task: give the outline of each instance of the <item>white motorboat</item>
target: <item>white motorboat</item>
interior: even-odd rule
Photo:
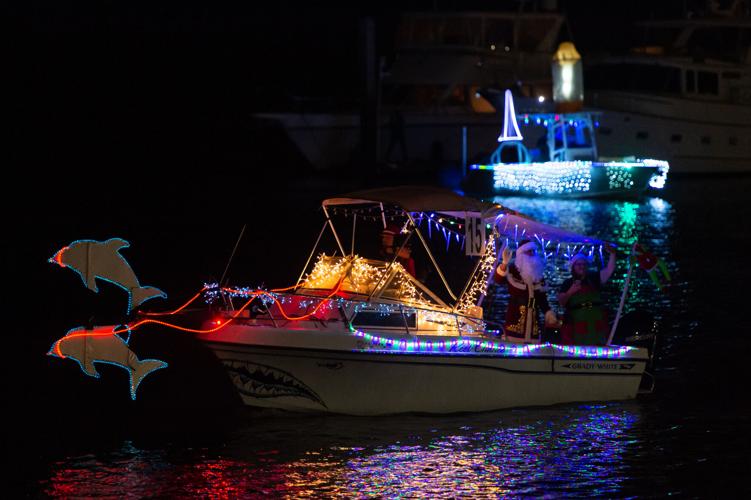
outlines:
[[[651,353],[644,347],[607,345],[596,346],[560,345],[533,340],[529,330],[523,341],[510,341],[483,319],[481,304],[498,257],[497,244],[511,244],[525,237],[539,240],[551,264],[571,251],[599,252],[604,242],[540,223],[505,207],[486,203],[435,188],[400,187],[356,192],[322,202],[325,223],[296,285],[283,291],[223,287],[210,290],[215,298],[223,298],[223,306],[215,310],[199,338],[217,355],[246,405],[292,410],[362,415],[394,414],[408,412],[435,413],[473,412],[513,407],[581,401],[623,400],[635,397]],[[388,218],[402,226],[403,245],[390,261],[363,258],[354,252],[357,233],[374,234],[366,229],[386,227]],[[419,241],[443,286],[437,294],[408,272],[397,257],[411,238]],[[474,261],[461,293],[455,293],[436,257],[434,238],[444,237],[448,251],[452,245],[464,262]],[[333,236],[336,252],[315,256],[325,232]],[[336,229],[334,221],[343,218],[351,224],[351,247],[344,250],[349,234]]]

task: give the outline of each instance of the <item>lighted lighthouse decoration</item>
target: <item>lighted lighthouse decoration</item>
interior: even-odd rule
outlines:
[[[562,42],[553,56],[552,68],[553,84],[553,99],[556,104],[556,112],[565,113],[580,111],[583,106],[583,77],[581,57],[572,42]]]

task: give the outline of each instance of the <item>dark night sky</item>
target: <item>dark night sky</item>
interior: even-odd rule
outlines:
[[[138,186],[140,192],[156,191],[153,180],[177,193],[189,168],[211,173],[203,176],[203,189],[222,189],[215,174],[232,174],[240,166],[256,181],[269,175],[262,166],[274,161],[273,140],[255,144],[246,117],[255,110],[272,108],[292,95],[320,96],[343,106],[356,103],[360,93],[358,21],[365,14],[376,17],[378,52],[389,57],[399,13],[404,10],[484,10],[518,6],[516,1],[407,1],[394,8],[375,1],[342,7],[330,2],[314,9],[310,3],[279,1],[268,3],[139,3],[112,1],[66,2],[45,1],[10,7],[10,17],[21,30],[11,41],[14,91],[10,94],[12,156],[24,185],[33,185],[35,193],[40,193],[38,172],[52,169],[60,174],[43,195],[50,201],[61,201],[61,187],[80,192],[100,184],[103,177],[117,173],[123,181],[116,184],[125,192]],[[626,3],[614,12],[612,2],[559,2],[569,17],[576,44],[583,51],[623,44],[632,19],[679,16],[687,1],[659,2],[659,10],[644,0]],[[297,166],[293,152],[278,161]]]

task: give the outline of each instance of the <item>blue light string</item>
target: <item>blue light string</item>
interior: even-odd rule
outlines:
[[[598,358],[616,359],[625,357],[637,348],[626,346],[615,347],[599,346],[572,346],[547,343],[541,344],[502,344],[489,340],[480,340],[461,338],[449,340],[419,340],[395,339],[367,333],[354,328],[353,333],[356,337],[361,338],[369,345],[403,353],[438,354],[487,352],[512,357],[533,357],[535,353],[545,348],[552,348],[571,357]]]

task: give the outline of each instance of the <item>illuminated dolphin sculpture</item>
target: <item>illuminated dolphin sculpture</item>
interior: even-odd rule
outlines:
[[[148,300],[155,297],[166,297],[165,293],[155,287],[141,286],[138,279],[129,264],[118,251],[123,248],[127,248],[131,245],[127,241],[117,238],[113,238],[105,241],[83,240],[76,241],[58,251],[49,261],[71,269],[80,275],[85,285],[92,291],[97,292],[96,278],[110,282],[126,290],[129,295],[128,312]]]
[[[130,350],[126,341],[116,334],[117,326],[100,326],[87,331],[84,327],[79,327],[69,330],[67,334],[54,343],[47,354],[64,359],[69,358],[77,362],[85,374],[97,378],[101,377],[95,367],[94,363],[104,363],[118,366],[128,371],[130,378],[130,390],[131,398],[135,399],[138,386],[147,375],[157,370],[168,367],[167,362],[151,359],[139,360],[134,352]],[[121,332],[129,331],[125,326]]]

